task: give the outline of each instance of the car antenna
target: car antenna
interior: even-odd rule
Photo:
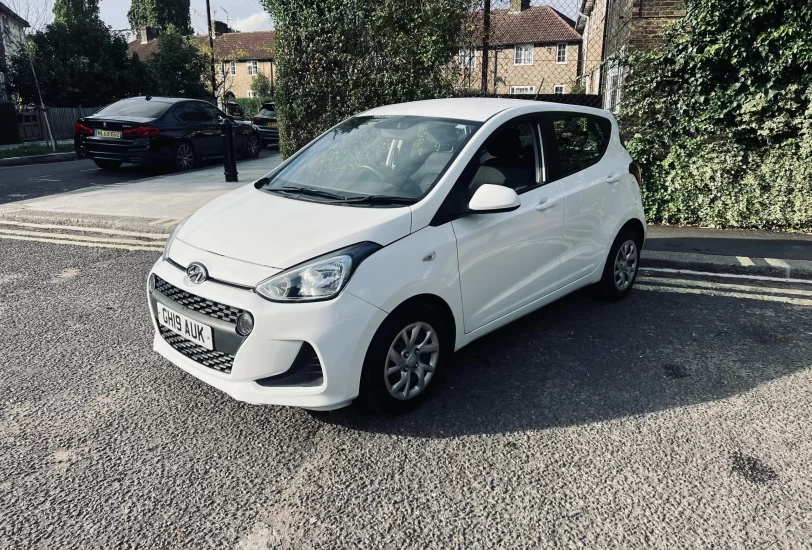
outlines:
[[[146,97],[145,95],[145,100],[148,101],[152,99],[152,96],[148,95]]]

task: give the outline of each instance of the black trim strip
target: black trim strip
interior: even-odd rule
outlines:
[[[230,287],[253,292],[255,287],[251,286],[243,285],[222,280],[210,277],[205,280],[210,281],[219,284]],[[170,258],[167,258],[166,261],[171,265],[185,273],[187,269]]]

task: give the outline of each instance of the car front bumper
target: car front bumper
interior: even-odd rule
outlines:
[[[153,349],[172,363],[206,383],[229,394],[232,398],[249,403],[295,406],[316,410],[329,410],[347,405],[358,395],[361,371],[366,351],[375,332],[387,314],[346,291],[331,301],[286,304],[270,302],[248,289],[238,288],[210,280],[193,285],[178,266],[161,259],[155,265],[151,273],[176,288],[212,303],[223,304],[252,313],[254,320],[254,330],[243,339],[236,335],[236,331],[219,319],[201,317],[201,313],[169,300],[157,290],[148,291],[148,300],[155,331]],[[203,364],[182,353],[162,335],[157,319],[156,300],[179,313],[214,327],[214,351],[232,356],[230,372],[224,372]],[[289,372],[305,342],[313,348],[320,364],[323,378],[318,386],[298,385],[274,386],[274,380]],[[224,334],[224,330],[234,330],[234,334]]]

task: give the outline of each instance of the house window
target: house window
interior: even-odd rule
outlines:
[[[533,51],[534,47],[533,44],[520,44],[515,46],[514,55],[514,65],[533,65]]]
[[[476,65],[476,51],[472,48],[464,48],[459,51],[458,58],[459,64],[461,68],[474,68]]]
[[[536,94],[536,86],[510,86],[510,94]]]
[[[248,98],[254,98],[258,96],[254,90],[248,90],[247,94]]]
[[[565,89],[564,85],[560,84],[558,84],[554,86],[554,94],[558,95],[562,95],[565,93]]]
[[[232,76],[236,75],[236,63],[235,61],[231,61],[230,64],[230,72]]]
[[[567,44],[557,44],[556,63],[561,64],[567,64],[567,50],[568,52]]]
[[[248,71],[248,75],[251,76],[256,76],[258,73],[258,62],[256,61],[248,61],[247,63]]]

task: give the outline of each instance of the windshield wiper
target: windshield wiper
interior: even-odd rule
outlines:
[[[347,198],[341,202],[357,204],[376,204],[385,205],[389,204],[406,205],[411,205],[416,203],[418,199],[398,196],[376,195],[367,195],[361,196]]]
[[[284,187],[272,189],[268,189],[268,191],[275,192],[280,192],[305,195],[325,198],[334,200],[343,201],[348,200],[345,196],[318,189],[294,186],[284,186]]]

